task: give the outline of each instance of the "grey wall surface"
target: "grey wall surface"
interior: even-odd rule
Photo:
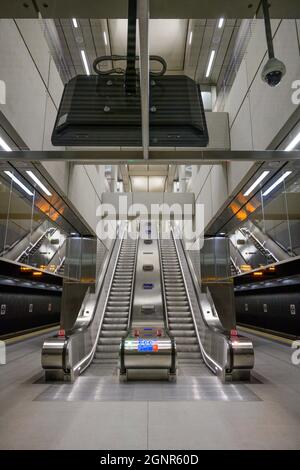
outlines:
[[[63,89],[63,85],[44,36],[43,25],[39,20],[31,19],[14,20],[10,19],[0,19],[0,79],[6,82],[6,104],[0,104],[0,125],[1,123],[1,114],[7,119],[20,139],[25,143],[26,147],[32,150],[54,150],[51,141],[51,135],[56,115]],[[62,195],[68,198],[70,204],[86,223],[90,230],[95,231],[96,227],[96,211],[101,201],[101,194],[109,188],[104,176],[104,166],[72,166],[64,162],[44,162],[41,169],[43,173]],[[9,144],[15,149],[13,141],[9,140]]]
[[[299,44],[300,22],[296,20],[272,20],[272,28],[276,56],[285,63],[287,70],[286,75],[278,87],[271,88],[261,80],[261,71],[267,60],[267,50],[263,20],[257,20],[253,22],[251,38],[231,89],[226,98],[225,110],[229,117],[230,137],[232,150],[263,150],[269,148],[274,139],[295,111],[298,106],[292,102],[292,83],[300,78],[300,55]],[[251,173],[254,162],[230,162],[224,165],[206,166],[193,166],[191,179],[188,185],[188,190],[195,193],[196,201],[205,204],[205,226],[220,211],[222,211],[228,197],[234,192],[241,180]]]

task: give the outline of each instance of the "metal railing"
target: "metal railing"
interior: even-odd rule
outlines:
[[[204,362],[210,370],[216,374],[221,376],[224,381],[234,379],[249,378],[251,370],[254,364],[254,355],[252,341],[235,333],[232,338],[231,333],[223,328],[210,293],[202,293],[191,261],[188,254],[184,249],[182,241],[176,237],[175,238],[172,229],[172,234],[180,266],[182,273],[190,309],[194,324],[199,345]]]
[[[45,340],[42,349],[42,366],[46,374],[46,379],[53,380],[61,380],[72,381],[89,366],[93,358],[96,348],[104,317],[105,310],[113,280],[113,276],[117,263],[122,243],[127,227],[121,227],[113,243],[104,263],[102,271],[98,281],[95,293],[91,293],[90,287],[88,288],[85,295],[75,323],[72,329],[67,335],[51,337]]]

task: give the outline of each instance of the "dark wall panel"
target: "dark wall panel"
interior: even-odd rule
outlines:
[[[292,288],[270,289],[258,289],[254,291],[249,291],[236,293],[235,297],[236,303],[236,307],[237,323],[248,325],[269,330],[291,336],[300,336],[300,293],[299,286],[293,286]]]
[[[60,319],[61,293],[55,292],[32,289],[18,288],[9,288],[0,286],[0,336],[24,330],[28,330],[50,324],[58,323]]]

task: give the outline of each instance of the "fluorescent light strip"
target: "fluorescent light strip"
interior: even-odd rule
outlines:
[[[53,195],[50,192],[44,185],[36,176],[32,171],[26,171],[26,172],[30,177],[43,191],[46,195],[51,196]]]
[[[223,26],[224,22],[224,18],[220,18],[218,23],[218,27],[220,30]]]
[[[191,45],[193,36],[193,31],[191,31],[189,37],[189,45]]]
[[[106,32],[104,31],[103,33],[105,45],[107,46],[108,44]]]
[[[4,140],[4,139],[0,137],[0,147],[6,151],[12,151],[12,150],[9,146]]]
[[[290,143],[285,149],[285,151],[290,151],[294,149],[298,144],[300,141],[300,131],[298,134]]]
[[[79,28],[78,27],[77,19],[75,18],[72,19],[73,25],[75,28]]]
[[[87,60],[86,55],[84,50],[81,50],[81,54],[85,70],[87,75],[90,75],[90,72]]]
[[[210,74],[211,70],[215,55],[215,50],[212,50],[211,53],[206,73],[206,78],[208,78]]]
[[[244,196],[249,196],[252,191],[257,187],[270,172],[271,171],[264,171],[257,179],[249,188],[244,194]]]
[[[4,173],[8,176],[20,187],[25,191],[28,195],[33,196],[33,193],[17,178],[14,175],[11,171],[4,171]]]
[[[263,196],[267,196],[272,191],[292,173],[292,171],[286,171],[283,175],[270,186],[263,194]]]

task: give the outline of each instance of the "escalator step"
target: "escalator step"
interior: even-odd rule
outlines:
[[[119,337],[100,337],[98,341],[98,345],[117,345],[119,346],[121,338]]]
[[[97,352],[102,353],[114,353],[119,351],[119,344],[114,344],[108,345],[104,344],[106,345],[97,345],[96,350]]]
[[[96,350],[94,358],[103,360],[101,359],[117,360],[119,356],[119,352],[106,352],[108,353],[102,352],[97,352]]]
[[[201,359],[202,357],[200,351],[198,352],[177,352],[177,357],[180,361],[182,359],[186,360],[197,359]]]
[[[176,340],[176,344],[177,352],[182,353],[191,353],[196,352],[200,353],[199,347],[196,343],[196,345],[183,344],[179,344]]]

